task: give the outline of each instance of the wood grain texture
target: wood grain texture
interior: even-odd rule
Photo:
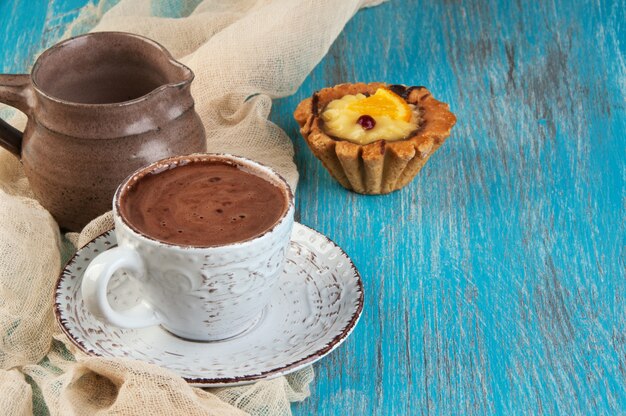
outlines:
[[[538,2],[483,0],[397,0],[360,12],[346,27],[327,55],[294,96],[276,101],[271,118],[293,137],[301,177],[297,197],[300,221],[328,235],[348,252],[364,276],[366,303],[363,318],[350,339],[316,367],[317,375],[311,398],[294,406],[294,414],[412,414],[626,414],[626,1],[550,0]],[[436,98],[449,103],[459,119],[451,137],[407,188],[389,195],[368,197],[350,193],[335,183],[306,146],[291,115],[298,102],[319,88],[347,81],[383,81],[427,86]],[[83,0],[34,2],[0,1],[0,60],[4,72],[26,70],[34,52],[53,42]]]
[[[66,27],[78,14],[80,10],[88,1],[84,0],[0,0],[0,58],[1,56],[0,67],[3,73],[20,72],[28,71],[40,52],[57,42],[64,32]]]
[[[274,120],[295,138],[301,181],[298,194],[302,222],[322,230],[348,251],[365,277],[366,307],[363,322],[346,346],[317,367],[317,385],[312,398],[296,409],[302,414],[616,414],[626,412],[625,377],[624,297],[625,97],[625,2],[396,1],[362,12],[354,18],[323,61],[295,96],[275,103]],[[318,88],[353,80],[426,85],[438,99],[449,102],[459,119],[452,136],[408,188],[385,197],[364,197],[347,193],[333,182],[301,141],[289,114],[299,100]]]

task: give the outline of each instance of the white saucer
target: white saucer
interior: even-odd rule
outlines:
[[[87,354],[108,357],[125,357],[145,361],[172,370],[195,386],[201,387],[237,385],[284,375],[317,361],[339,346],[349,335],[358,321],[363,307],[362,283],[358,272],[348,256],[336,245],[325,236],[303,225],[295,223],[285,267],[272,300],[258,323],[244,334],[220,342],[193,342],[176,337],[159,327],[135,330],[113,327],[96,319],[86,308],[82,299],[80,288],[83,272],[91,260],[99,253],[116,246],[114,231],[106,232],[86,245],[68,262],[57,283],[55,297],[55,315],[63,330],[74,344]],[[109,299],[116,308],[123,309],[136,304],[139,290],[121,273],[112,280],[109,287]]]

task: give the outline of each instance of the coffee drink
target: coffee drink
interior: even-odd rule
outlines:
[[[137,231],[161,241],[172,244],[203,247],[228,244],[245,241],[255,237],[270,229],[283,215],[287,207],[287,198],[283,190],[273,183],[235,165],[221,161],[200,160],[174,166],[168,169],[151,172],[136,178],[124,192],[120,203],[121,214]]]
[[[196,341],[216,341],[239,335],[252,328],[261,320],[282,274],[294,222],[294,199],[288,183],[270,168],[244,158],[225,154],[194,154],[163,159],[136,171],[120,185],[113,200],[113,213],[117,246],[101,252],[91,261],[84,274],[81,285],[83,299],[88,309],[103,322],[125,328],[140,328],[158,325],[179,337]],[[123,279],[130,279],[141,288],[141,300],[130,309],[117,310],[109,303],[108,286],[113,276]]]

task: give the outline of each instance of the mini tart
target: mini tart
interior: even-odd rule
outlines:
[[[301,127],[300,131],[314,154],[341,185],[348,189],[361,194],[386,194],[404,187],[416,176],[431,155],[444,143],[457,119],[447,105],[435,99],[426,88],[419,86],[411,87],[381,83],[342,84],[321,90],[299,103],[294,113],[294,117]],[[358,144],[329,135],[324,129],[324,122],[320,116],[330,102],[349,94],[354,95],[361,93],[367,96],[374,94],[378,88],[385,88],[400,96],[409,104],[413,105],[419,117],[417,129],[406,138],[394,141],[379,140],[365,145]]]

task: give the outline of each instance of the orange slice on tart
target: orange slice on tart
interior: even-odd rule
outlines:
[[[409,122],[412,116],[412,110],[406,101],[400,96],[385,88],[378,88],[374,94],[368,97],[355,101],[348,105],[347,109],[350,110],[374,117],[381,116],[387,116],[394,120],[401,120]]]

